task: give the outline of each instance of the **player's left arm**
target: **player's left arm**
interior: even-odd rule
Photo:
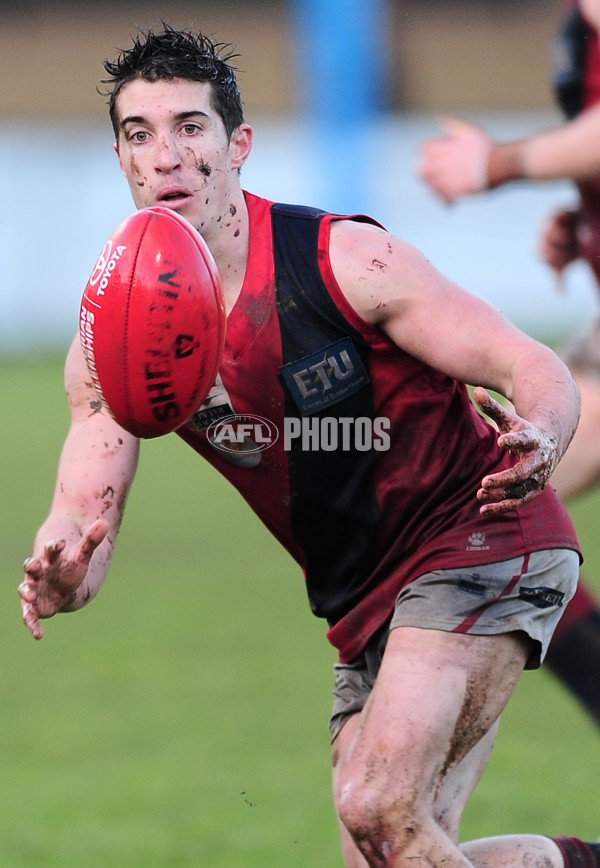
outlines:
[[[337,221],[331,226],[330,255],[333,272],[348,301],[364,320],[379,327],[404,351],[457,380],[476,386],[474,397],[479,405],[499,426],[499,446],[519,455],[519,461],[511,469],[483,478],[478,495],[484,513],[497,513],[512,509],[533,499],[546,484],[573,436],[579,417],[578,391],[566,366],[549,348],[529,337],[507,321],[493,306],[466,291],[443,275],[414,247],[377,227],[348,221]],[[495,391],[512,401],[514,412],[502,407],[487,394],[485,388]]]
[[[92,385],[78,334],[73,341],[65,362],[65,387],[70,409],[71,423],[61,451],[54,493],[49,513],[36,533],[32,554],[24,561],[24,577],[18,588],[24,623],[36,639],[42,638],[43,631],[40,621],[59,612],[73,611],[87,604],[97,593],[108,571],[128,494],[137,467],[139,441],[120,427],[102,406]]]

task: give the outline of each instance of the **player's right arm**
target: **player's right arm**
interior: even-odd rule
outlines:
[[[97,593],[107,573],[129,490],[135,474],[139,451],[139,441],[119,426],[101,404],[91,381],[77,336],[70,347],[65,366],[65,386],[71,414],[70,427],[61,452],[55,489],[50,512],[36,534],[32,554],[24,563],[24,577],[19,589],[24,623],[36,639],[44,635],[39,621],[62,611],[71,611],[82,607]]]
[[[597,146],[600,136],[600,104],[587,110],[574,119],[555,128],[540,132],[526,138],[504,142],[494,141],[483,129],[472,123],[450,117],[443,122],[445,135],[425,141],[422,146],[418,172],[429,187],[445,201],[451,202],[459,196],[494,188],[510,181],[521,179],[539,181],[559,179],[585,180],[600,174],[600,153]]]

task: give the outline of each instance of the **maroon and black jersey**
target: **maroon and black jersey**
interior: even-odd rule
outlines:
[[[353,659],[373,632],[389,618],[399,589],[426,570],[490,563],[546,548],[578,548],[571,522],[549,487],[531,504],[494,520],[482,518],[475,495],[483,476],[508,466],[515,460],[496,446],[497,433],[475,411],[465,387],[400,350],[381,330],[363,321],[346,301],[332,273],[328,252],[331,221],[341,219],[369,220],[365,217],[342,218],[311,208],[279,205],[246,193],[250,222],[248,263],[241,294],[228,319],[226,345],[218,380],[203,406],[178,434],[233,483],[257,514],[303,568],[311,609],[329,623],[328,637],[344,661]]]
[[[565,13],[555,47],[553,67],[553,82],[558,103],[567,119],[573,119],[584,111],[600,103],[600,42],[598,32],[582,16],[577,0],[567,0]],[[579,235],[581,256],[587,260],[600,284],[600,180],[590,179],[578,184],[583,222]]]
[[[555,46],[553,62],[553,81],[557,100],[566,118],[570,120],[600,101],[600,49],[598,33],[583,17],[577,0],[568,0],[565,4],[565,12]]]

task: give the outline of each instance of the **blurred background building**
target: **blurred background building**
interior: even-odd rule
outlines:
[[[568,296],[555,294],[548,271],[535,258],[536,229],[547,210],[569,202],[573,195],[568,184],[549,184],[534,190],[510,188],[447,208],[436,202],[414,174],[420,140],[439,131],[439,115],[455,112],[486,124],[494,133],[508,137],[553,124],[557,119],[549,84],[550,45],[558,22],[561,0],[207,0],[200,2],[108,2],[22,0],[17,4],[3,0],[0,36],[0,155],[3,167],[0,220],[0,352],[65,344],[76,325],[79,296],[106,237],[133,206],[115,160],[104,98],[97,91],[104,57],[114,57],[138,28],[164,19],[174,26],[192,26],[234,46],[247,119],[255,127],[256,145],[242,176],[246,187],[270,198],[307,203],[338,211],[366,211],[421,248],[437,266],[471,290],[485,296],[528,330],[540,333],[558,332],[587,316],[596,303],[585,273],[574,266],[568,280]]]
[[[307,15],[314,14],[315,4],[292,0],[199,0],[195,2],[127,0],[78,0],[22,0],[18,3],[3,0],[0,54],[3,71],[0,81],[0,113],[4,118],[29,117],[52,120],[71,117],[106,120],[102,100],[94,98],[94,90],[102,72],[101,60],[127,43],[130,32],[163,18],[174,26],[193,26],[237,46],[241,56],[240,78],[249,114],[291,114],[298,108],[302,91],[293,67],[294,41],[304,5]],[[318,7],[345,10],[338,26],[363,6],[379,16],[384,5],[385,27],[381,45],[389,70],[387,98],[392,111],[449,111],[547,109],[553,106],[547,83],[548,45],[555,28],[561,0],[389,0],[385,3],[319,0]],[[327,34],[331,48],[337,48],[337,32]]]

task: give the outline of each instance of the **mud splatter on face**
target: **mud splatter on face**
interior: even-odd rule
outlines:
[[[139,187],[144,187],[146,182],[145,178],[143,178],[133,156],[130,159],[130,170],[132,177],[139,176],[135,182]]]
[[[196,162],[196,167],[198,172],[206,177],[210,177],[212,173],[212,168],[201,156]]]

